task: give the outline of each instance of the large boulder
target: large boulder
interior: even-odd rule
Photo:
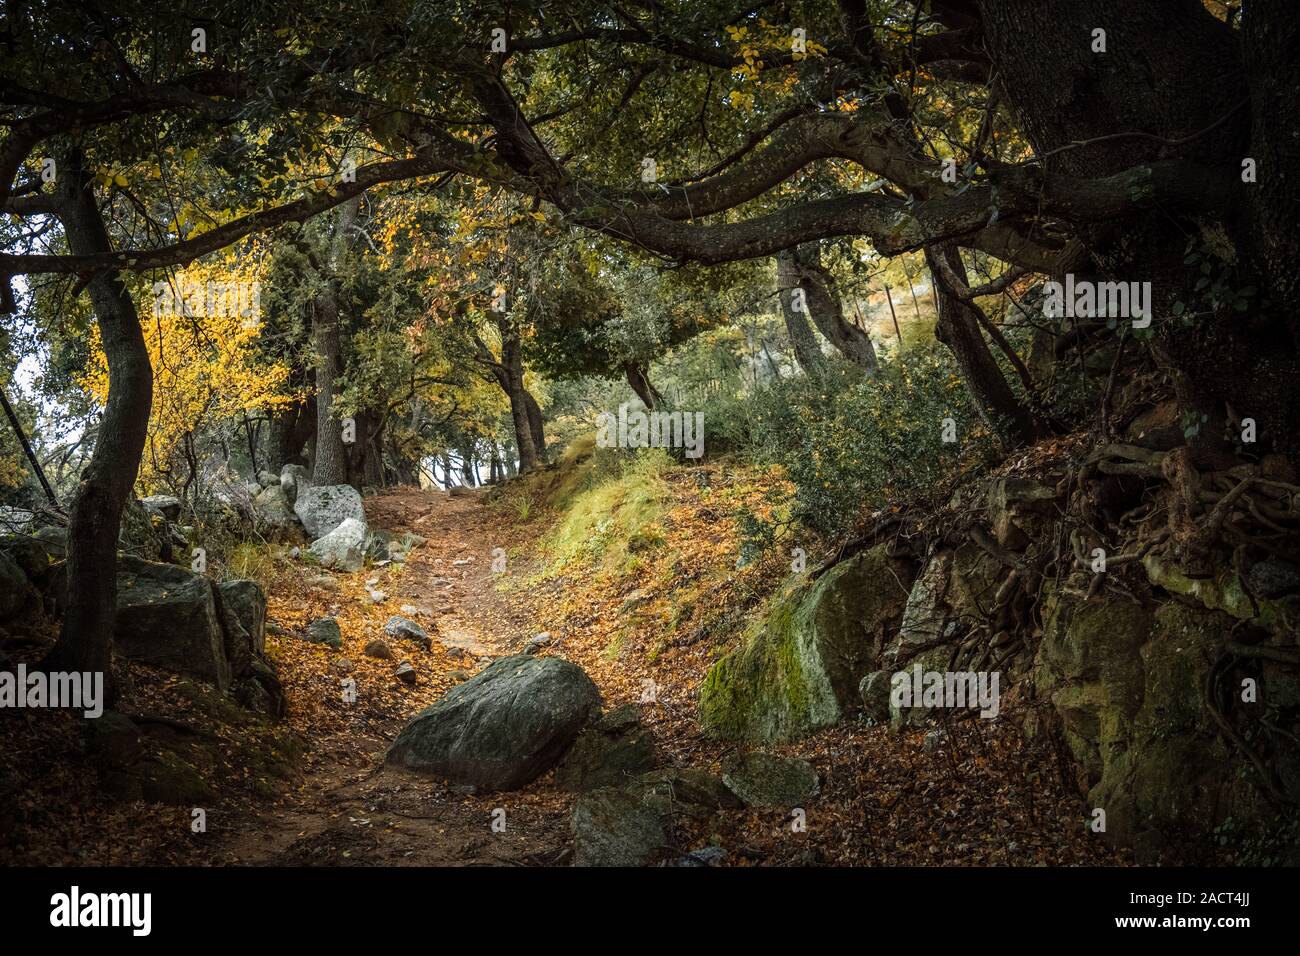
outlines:
[[[293,502],[294,510],[310,538],[314,540],[329,534],[347,520],[353,519],[365,529],[365,515],[361,495],[350,485],[299,487]]]
[[[478,675],[449,691],[442,699],[416,715],[401,732],[388,751],[387,761],[484,790],[513,790],[524,786],[552,767],[561,758],[599,704],[599,691],[581,668],[560,658],[517,655],[497,660]]]
[[[367,530],[364,521],[349,517],[345,519],[336,527],[314,541],[308,551],[325,567],[347,572],[357,571],[364,565]]]
[[[117,581],[118,609],[114,634],[116,650],[124,656],[174,672],[190,674],[208,680],[224,691],[230,684],[232,675],[225,650],[225,639],[212,586],[206,578],[174,565],[152,562],[125,555],[119,559]]]
[[[719,738],[770,742],[798,738],[818,728],[832,725],[860,707],[859,684],[864,676],[877,668],[881,649],[896,632],[907,598],[913,574],[910,563],[889,557],[884,544],[836,565],[812,585],[803,580],[774,597],[746,634],[742,646],[716,663],[700,689],[700,719],[705,732]]]

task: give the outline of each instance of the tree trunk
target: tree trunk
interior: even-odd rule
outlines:
[[[342,437],[342,427],[334,409],[337,383],[343,372],[342,341],[340,325],[340,284],[338,275],[347,247],[349,233],[358,216],[360,196],[343,204],[335,227],[325,292],[312,302],[312,334],[315,353],[315,385],[317,412],[316,442],[313,469],[313,482],[317,485],[338,485],[346,482],[348,477],[347,454]]]
[[[116,611],[116,566],[121,517],[136,479],[145,444],[152,399],[152,368],[136,307],[116,271],[98,272],[87,286],[108,365],[109,391],[91,461],[83,472],[72,504],[67,540],[67,592],[69,601],[59,639],[45,663],[50,669],[102,672],[109,701],[116,695],[112,674],[113,633]],[[61,217],[70,251],[77,256],[112,252],[111,244],[80,154],[66,156],[60,190]]]
[[[931,270],[938,311],[935,334],[953,353],[979,414],[1004,447],[1010,448],[1033,442],[1043,433],[1027,407],[1021,403],[1007,382],[983,338],[976,315],[970,305],[947,292],[938,276],[937,256],[943,256],[959,277],[965,275],[965,268],[955,243],[926,247],[925,254]]]
[[[793,250],[782,250],[776,257],[779,298],[786,327],[797,364],[809,376],[818,376],[825,370],[826,364],[820,346],[807,318],[806,290],[801,309],[793,290],[800,288],[800,274]]]
[[[662,396],[649,379],[645,369],[640,365],[631,361],[623,363],[623,368],[627,382],[641,401],[647,410],[653,410],[663,402]]]
[[[533,446],[539,464],[545,464],[547,460],[544,430],[544,421],[540,406],[533,395],[524,387],[522,371],[519,378],[519,387],[522,391]]]
[[[1294,134],[1300,114],[1286,77],[1300,75],[1300,11],[1286,0],[1253,0],[1243,8],[1242,31],[1236,33],[1193,0],[1139,0],[1099,10],[1067,0],[1025,4],[1001,0],[979,0],[985,39],[1005,98],[1018,115],[1032,145],[1051,170],[1095,178],[1156,159],[1183,158],[1240,180],[1244,158],[1255,160],[1257,182],[1243,184],[1242,204],[1215,222],[1151,213],[1122,226],[1101,226],[1081,231],[1097,276],[1107,280],[1151,282],[1157,335],[1153,344],[1162,363],[1172,369],[1180,408],[1201,425],[1191,443],[1197,459],[1210,464],[1222,461],[1224,429],[1239,430],[1242,417],[1256,419],[1260,441],[1300,461],[1300,282],[1295,265],[1300,249],[1300,197],[1293,172],[1300,157],[1300,141]],[[1233,301],[1215,308],[1194,287],[1202,274],[1182,261],[1189,238],[1197,245],[1214,235],[1227,257],[1219,268],[1231,288],[1264,287],[1240,308]],[[1095,53],[1076,37],[1104,28],[1110,54]],[[1184,319],[1173,319],[1174,302],[1181,302]]]
[[[833,276],[820,264],[820,251],[818,243],[809,243],[795,249],[793,257],[793,264],[800,286],[804,290],[809,314],[818,330],[851,363],[873,372],[878,368],[877,357],[869,334],[844,320],[841,302]]]
[[[500,317],[497,322],[502,344],[500,362],[495,359],[485,344],[479,341],[477,345],[480,355],[479,360],[497,382],[509,399],[519,458],[519,471],[523,473],[535,470],[544,462],[545,443],[542,417],[539,405],[525,387],[521,344],[518,331],[506,317]]]

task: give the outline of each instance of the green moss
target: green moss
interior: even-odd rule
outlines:
[[[660,475],[666,466],[659,456],[646,455],[630,464],[617,476],[592,484],[573,495],[565,507],[563,517],[542,543],[551,561],[546,573],[557,574],[573,563],[597,566],[608,572],[625,570],[632,554],[653,546],[668,491]]]
[[[839,564],[814,584],[801,576],[771,598],[745,633],[740,647],[714,665],[701,686],[699,709],[701,725],[707,734],[720,738],[771,742],[793,739],[839,721],[847,707],[856,706],[858,681],[874,665],[875,632],[895,630],[905,599],[907,581],[899,582],[882,547]]]
[[[1174,565],[1155,555],[1148,555],[1142,562],[1151,583],[1172,593],[1193,598],[1211,610],[1221,610],[1240,620],[1255,620],[1260,626],[1274,630],[1285,620],[1276,601],[1253,600],[1246,591],[1239,576],[1230,570],[1224,570],[1213,578],[1190,578]]]

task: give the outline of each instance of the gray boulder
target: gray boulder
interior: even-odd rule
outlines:
[[[667,843],[664,821],[665,809],[657,798],[629,790],[616,788],[602,788],[583,794],[576,803],[572,819],[572,830],[574,838],[574,865],[588,867],[623,867],[642,866],[649,862],[655,852]]]
[[[333,616],[312,621],[306,629],[306,638],[309,642],[325,644],[335,649],[341,648],[342,644],[341,631],[337,621]]]
[[[224,691],[229,687],[232,677],[225,649],[225,640],[211,582],[183,568],[124,555],[120,557],[117,579],[118,611],[114,630],[115,648],[123,656],[171,671],[193,675],[209,681]]]
[[[349,519],[354,519],[364,530],[365,526],[365,512],[360,494],[349,485],[299,487],[293,502],[294,510],[310,537],[314,540],[327,535]]]
[[[347,572],[357,571],[364,565],[367,531],[364,522],[353,518],[346,518],[337,527],[315,540],[309,548],[310,553],[315,556],[322,566]]]
[[[388,752],[387,761],[486,790],[514,790],[526,785],[552,767],[561,758],[599,704],[599,691],[580,667],[562,659],[515,655],[497,660],[472,679],[451,689],[441,700],[417,714],[400,733]]]
[[[421,625],[405,617],[394,615],[385,623],[384,632],[389,637],[410,641],[427,651],[431,646],[430,637]]]
[[[619,708],[593,722],[583,730],[557,770],[556,781],[559,786],[572,791],[579,792],[626,784],[634,776],[652,770],[656,765],[656,753],[652,734],[641,723],[636,705],[629,704]]]
[[[747,805],[753,807],[798,807],[819,792],[819,778],[813,767],[805,761],[795,758],[787,758],[760,752],[752,752],[732,759],[724,769],[723,782]]]
[[[148,510],[159,513],[169,521],[175,521],[179,519],[181,502],[178,498],[168,495],[151,495],[140,499],[143,506]]]

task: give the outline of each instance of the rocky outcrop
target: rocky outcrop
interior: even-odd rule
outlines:
[[[247,580],[234,580],[215,585],[205,577],[184,568],[125,556],[119,559],[118,586],[118,613],[114,634],[116,651],[125,657],[167,670],[197,677],[231,693],[248,708],[277,719],[285,713],[285,695],[278,679],[265,657],[266,597],[258,583]]]
[[[526,785],[558,762],[599,704],[599,692],[581,667],[559,658],[517,655],[497,660],[473,678],[449,691],[441,700],[422,711],[407,724],[388,751],[387,761],[484,790],[514,790]]]
[[[836,565],[813,584],[802,580],[774,597],[747,633],[742,646],[713,666],[700,690],[700,720],[705,731],[715,737],[767,742],[794,739],[818,728],[832,725],[860,707],[859,684],[875,668],[887,643],[896,635],[914,573],[910,562],[890,557],[885,544]]]
[[[1223,657],[1227,638],[1234,632],[1233,595],[1238,586],[1219,577],[1192,587],[1210,606],[1178,602],[1086,601],[1067,595],[1051,596],[1033,675],[1035,692],[1051,701],[1068,745],[1084,776],[1088,805],[1105,811],[1107,841],[1134,849],[1139,862],[1157,863],[1189,836],[1202,838],[1229,826],[1260,830],[1274,812],[1265,793],[1270,786],[1289,800],[1300,800],[1300,756],[1275,735],[1261,734],[1249,744],[1261,754],[1272,780],[1265,783],[1253,763],[1220,732],[1220,719],[1237,724],[1242,739],[1267,711],[1280,727],[1293,720],[1300,704],[1300,679],[1295,668],[1245,649],[1238,658]],[[1300,662],[1291,637],[1275,636],[1253,647],[1274,648]],[[1183,577],[1171,565],[1159,563],[1152,577],[1169,585]],[[1254,700],[1246,687],[1254,680]]]

